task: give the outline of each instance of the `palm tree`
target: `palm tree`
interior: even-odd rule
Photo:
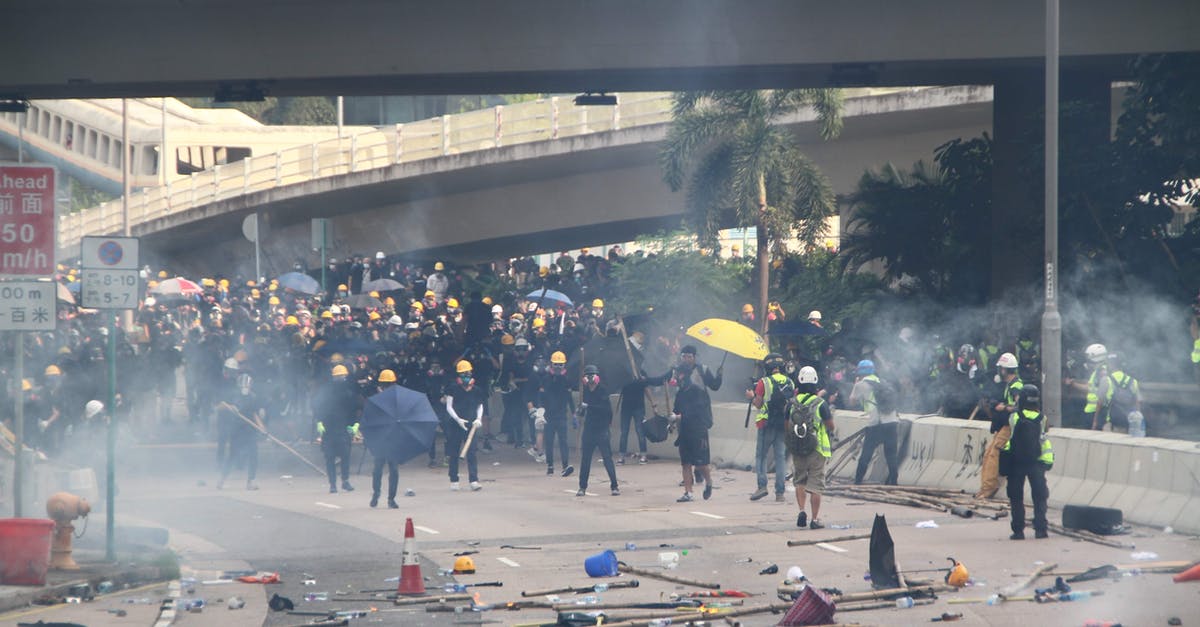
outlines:
[[[731,226],[756,227],[760,328],[766,330],[771,249],[782,250],[783,242],[794,234],[807,244],[815,244],[825,233],[825,219],[836,212],[836,200],[830,184],[814,163],[802,153],[796,135],[781,125],[790,118],[799,120],[801,111],[814,110],[822,139],[830,139],[840,133],[842,101],[839,90],[803,89],[799,90],[706,91],[677,93],[673,98],[673,119],[659,158],[665,181],[674,192],[686,187],[685,220],[702,246],[716,248],[718,230]]]

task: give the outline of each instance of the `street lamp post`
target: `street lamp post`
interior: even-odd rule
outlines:
[[[1050,426],[1061,427],[1062,413],[1062,321],[1058,306],[1058,175],[1059,75],[1059,0],[1047,0],[1046,7],[1045,91],[1045,153],[1044,158],[1045,265],[1044,288],[1045,307],[1042,319],[1042,379],[1043,411]]]

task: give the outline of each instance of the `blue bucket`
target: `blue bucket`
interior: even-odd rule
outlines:
[[[607,550],[603,552],[586,558],[584,564],[586,573],[591,577],[611,577],[619,575],[618,561],[615,553],[611,550]]]

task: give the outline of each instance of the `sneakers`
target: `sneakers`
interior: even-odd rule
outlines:
[[[785,502],[785,497],[783,493],[777,493],[775,496],[775,501],[778,502]]]
[[[329,493],[334,494],[338,492],[336,485],[331,485],[329,489]]]
[[[1045,539],[1049,537],[1048,530],[1039,530],[1035,532],[1035,539]]]
[[[369,504],[370,508],[376,508],[378,504],[379,496],[378,494],[374,494],[371,498]]]
[[[1013,532],[1010,536],[1010,540],[1024,540],[1025,536],[1023,532]]]
[[[620,496],[621,493],[619,488],[615,487],[614,486],[611,490],[611,496]]]
[[[796,523],[797,527],[804,528],[808,526],[808,520],[806,511],[801,511],[798,515]]]
[[[460,483],[456,481],[450,483],[450,490],[453,491],[459,491],[460,489]]]
[[[548,466],[547,469],[546,473],[548,476],[552,476],[554,474],[554,470],[553,466]]]
[[[537,453],[539,454],[535,457],[535,461],[538,463],[546,463],[547,460],[545,455],[541,453]]]
[[[625,463],[625,454],[621,454],[617,456],[616,457],[615,461],[617,465],[624,465]]]
[[[562,477],[569,477],[574,473],[574,469],[573,465],[567,465],[563,470],[561,474]]]
[[[751,501],[757,501],[765,497],[769,494],[768,490],[764,487],[760,487],[749,497]]]
[[[641,455],[640,456],[638,462],[640,465],[644,465],[648,463],[647,461],[647,457],[645,454]]]
[[[676,498],[676,502],[682,503],[691,502],[694,500],[692,493],[685,492],[682,496],[677,499]]]
[[[393,499],[389,499],[388,502],[388,508],[391,509],[399,509],[399,506],[397,502]]]
[[[586,495],[586,491],[584,488],[580,488],[576,493],[576,497],[583,497]]]
[[[531,447],[526,450],[527,454],[536,459],[540,454],[535,447]]]
[[[472,481],[469,485],[471,491],[479,491],[483,488],[479,481]]]
[[[248,480],[246,485],[246,489],[250,491],[255,491],[259,489],[256,483],[252,481]]]
[[[711,498],[713,487],[711,484],[706,484],[703,493],[703,499],[708,500]]]
[[[354,487],[346,480],[344,480],[341,485],[342,489],[347,492],[351,492],[354,491]]]
[[[809,529],[815,530],[824,528],[824,525],[818,520],[814,518],[809,524]]]

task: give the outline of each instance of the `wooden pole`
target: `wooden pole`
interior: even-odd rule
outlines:
[[[226,402],[222,402],[218,405],[233,413],[264,435],[270,440],[291,453],[322,475],[325,475],[325,470],[319,467],[310,461],[297,451],[280,440],[268,432],[253,421],[241,414],[239,410],[234,406]]]
[[[796,540],[791,540],[787,541],[787,546],[791,547],[804,546],[808,546],[822,543],[841,542],[858,540],[871,538],[871,534],[856,534],[822,539]]]
[[[710,589],[721,589],[720,584],[704,582],[666,574],[651,570],[634,567],[628,565],[622,562],[618,562],[618,569],[622,572],[630,573],[675,583]]]
[[[1019,581],[1004,588],[1000,593],[1003,597],[1011,597],[1029,586],[1040,577],[1044,574],[1057,568],[1057,563],[1053,564],[1044,564]]]

